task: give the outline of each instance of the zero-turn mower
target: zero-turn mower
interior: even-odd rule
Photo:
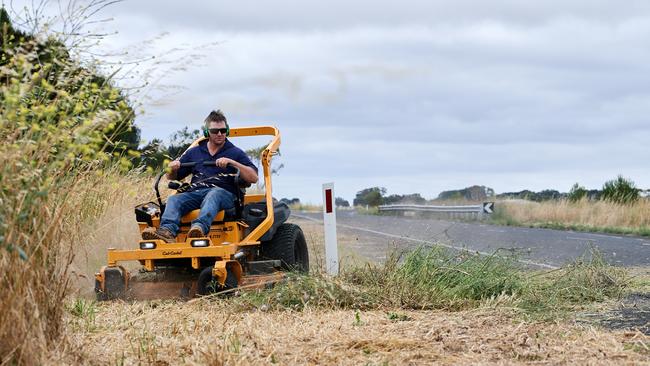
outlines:
[[[280,142],[280,136],[277,128],[270,126],[231,128],[229,137],[269,135],[273,138],[261,155],[265,192],[261,194],[245,194],[245,187],[241,186],[234,208],[218,212],[213,221],[209,233],[203,238],[187,238],[191,220],[198,216],[199,210],[190,212],[181,219],[181,228],[174,243],[168,243],[162,240],[140,240],[135,249],[127,250],[108,249],[108,264],[96,273],[95,289],[98,300],[127,299],[187,298],[230,290],[239,287],[262,287],[271,285],[284,277],[283,270],[309,271],[309,257],[306,243],[301,227],[286,222],[291,212],[286,204],[274,201],[272,197],[271,170],[271,159],[277,152]],[[140,232],[149,227],[158,227],[165,205],[160,195],[159,184],[165,172],[161,172],[157,177],[154,184],[157,202],[146,202],[135,207],[135,213]],[[139,261],[143,267],[131,274],[119,263],[125,261]],[[183,190],[187,183],[169,181],[168,188],[178,192]],[[238,182],[239,174],[236,168],[231,178]],[[200,138],[192,143],[191,148],[206,138]]]

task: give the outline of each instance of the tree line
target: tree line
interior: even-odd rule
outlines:
[[[594,189],[588,190],[576,182],[567,193],[549,189],[537,192],[526,190],[496,194],[493,188],[476,185],[462,189],[444,191],[440,193],[436,199],[430,200],[425,199],[418,193],[401,195],[397,194],[386,195],[387,191],[385,187],[371,187],[358,191],[353,201],[354,206],[374,206],[394,204],[421,204],[434,203],[438,201],[462,200],[469,201],[482,201],[490,199],[521,199],[539,202],[564,199],[575,203],[583,200],[594,201],[600,200],[622,204],[631,204],[637,202],[642,196],[650,194],[650,190],[639,189],[632,180],[620,175],[616,178],[605,182],[601,189]]]

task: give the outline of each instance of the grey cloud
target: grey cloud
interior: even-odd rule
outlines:
[[[151,98],[164,97],[162,106],[151,104],[147,115],[137,119],[145,137],[165,137],[184,126],[198,125],[210,108],[222,107],[234,124],[276,123],[281,129],[283,140],[281,161],[286,164],[275,185],[278,196],[298,196],[313,202],[320,198],[320,183],[333,180],[349,200],[357,190],[376,185],[386,186],[392,194],[419,192],[433,198],[439,191],[482,183],[501,191],[553,188],[565,190],[577,181],[594,188],[620,173],[630,177],[643,187],[650,187],[650,175],[643,168],[650,159],[649,91],[650,1],[628,1],[623,5],[604,0],[544,1],[409,1],[399,2],[355,1],[309,2],[288,0],[264,2],[246,0],[239,2],[159,2],[129,1],[111,8],[121,33],[111,39],[110,46],[117,49],[131,43],[141,52],[163,54],[151,77],[162,78],[168,89],[151,90]],[[175,66],[186,67],[187,71],[173,70]],[[156,40],[162,32],[170,33]],[[155,40],[142,42],[140,37]]]
[[[291,30],[343,28],[358,25],[398,26],[408,24],[471,23],[487,19],[511,22],[517,24],[539,24],[555,18],[585,17],[610,22],[615,22],[633,17],[640,13],[647,13],[650,7],[647,1],[639,0],[626,1],[624,5],[614,6],[607,0],[583,0],[563,1],[555,0],[536,2],[511,0],[493,1],[460,0],[452,2],[439,0],[381,1],[362,0],[350,1],[335,0],[326,2],[293,0],[267,1],[243,0],[235,3],[221,0],[208,2],[193,0],[180,3],[176,1],[129,1],[109,9],[117,14],[127,13],[144,17],[154,17],[170,28],[186,28],[239,31],[262,30]]]

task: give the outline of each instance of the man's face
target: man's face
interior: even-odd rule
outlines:
[[[211,142],[217,145],[221,145],[224,144],[226,137],[226,133],[222,131],[226,129],[226,122],[209,122],[209,138]],[[215,131],[216,128],[220,131]]]

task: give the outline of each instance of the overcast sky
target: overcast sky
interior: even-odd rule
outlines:
[[[113,17],[113,21],[102,25],[103,31],[119,33],[105,38],[102,47],[107,50],[130,49],[124,60],[155,53],[158,64],[142,63],[132,68],[158,82],[147,99],[141,98],[145,112],[136,119],[144,139],[163,138],[184,127],[198,128],[210,109],[222,108],[233,127],[274,123],[282,133],[281,155],[275,162],[285,164],[273,184],[275,197],[298,197],[304,202],[320,203],[322,183],[335,182],[335,194],[351,202],[357,191],[374,186],[386,187],[389,194],[421,193],[425,198],[435,198],[442,190],[459,189],[476,184],[490,186],[498,192],[551,189],[568,191],[574,182],[594,189],[620,174],[635,181],[640,188],[650,188],[650,122],[650,1],[563,0],[439,1],[342,1],[131,1],[121,2],[103,10],[100,17]],[[242,140],[233,139],[234,144],[251,147]]]

